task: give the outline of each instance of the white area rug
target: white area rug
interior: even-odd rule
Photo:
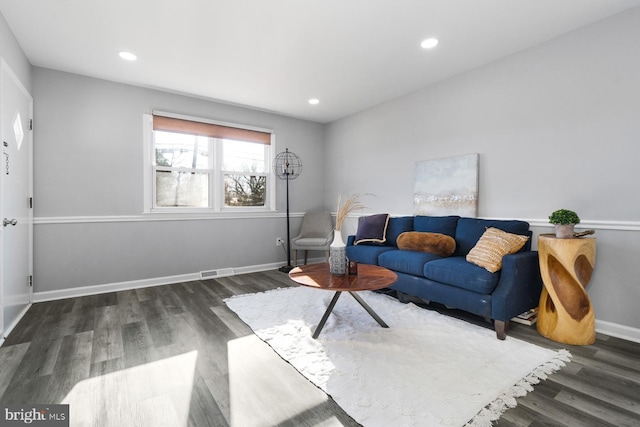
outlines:
[[[381,328],[349,294],[342,293],[318,340],[311,337],[334,293],[301,287],[295,287],[235,297],[225,300],[226,304],[284,359],[289,362],[310,381],[330,395],[354,419],[365,426],[488,426],[508,408],[516,406],[515,397],[522,396],[533,389],[532,385],[564,366],[571,356],[566,350],[556,352],[509,337],[504,341],[496,339],[494,331],[409,304],[403,304],[391,297],[370,292],[360,292],[363,298],[391,328]]]

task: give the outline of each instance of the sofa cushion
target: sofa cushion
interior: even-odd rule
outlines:
[[[359,246],[348,245],[346,248],[346,254],[349,259],[361,263],[374,265],[378,265],[378,259],[379,255],[385,252],[398,250],[396,248],[382,245],[357,245]]]
[[[496,272],[502,268],[502,259],[504,255],[515,253],[522,248],[530,237],[509,233],[493,227],[491,227],[486,230],[477,243],[466,256],[466,260],[472,263],[484,268],[490,272]]]
[[[413,231],[411,232],[405,232],[400,235],[397,240],[397,245],[400,250],[409,250],[433,253],[445,257],[452,255],[455,251],[456,243],[453,237],[438,233],[420,232]]]
[[[386,236],[386,240],[385,245],[390,246],[397,246],[397,240],[398,236],[404,232],[412,231],[414,226],[414,216],[405,216],[403,217],[390,217],[389,219]]]
[[[414,231],[425,232],[439,233],[454,237],[456,233],[456,227],[459,216],[416,216],[414,219]]]
[[[433,260],[425,264],[423,273],[426,278],[449,285],[469,290],[482,294],[489,294],[493,292],[500,278],[500,272],[492,273],[481,267],[466,261],[465,257],[461,256],[455,256]]]
[[[392,270],[398,272],[409,274],[416,276],[422,277],[424,269],[425,263],[442,258],[440,256],[435,254],[424,252],[405,250],[393,250],[387,252],[381,253],[378,258],[378,265]]]
[[[364,243],[370,243],[381,244],[386,242],[386,234],[389,218],[389,214],[377,214],[358,218],[358,227],[354,244],[356,245]]]
[[[494,227],[509,233],[524,235],[530,235],[528,222],[516,220],[488,220],[473,218],[463,217],[458,220],[455,235],[455,239],[457,244],[456,255],[466,255],[476,244],[487,228]]]

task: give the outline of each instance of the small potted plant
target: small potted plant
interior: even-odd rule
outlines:
[[[553,212],[549,217],[549,221],[551,224],[555,224],[556,232],[556,237],[561,238],[572,238],[574,234],[574,226],[580,222],[579,216],[573,211],[565,209],[561,209]]]

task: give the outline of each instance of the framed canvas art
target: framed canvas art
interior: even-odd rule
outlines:
[[[414,184],[414,215],[456,215],[472,217],[477,216],[478,188],[478,176],[479,154],[472,154],[429,160],[419,161],[415,163]]]

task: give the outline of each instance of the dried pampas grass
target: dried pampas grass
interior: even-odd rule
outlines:
[[[335,230],[341,230],[343,222],[349,214],[353,211],[357,209],[363,209],[367,207],[359,201],[359,195],[353,194],[342,203],[342,195],[338,195],[338,201],[336,223]]]

